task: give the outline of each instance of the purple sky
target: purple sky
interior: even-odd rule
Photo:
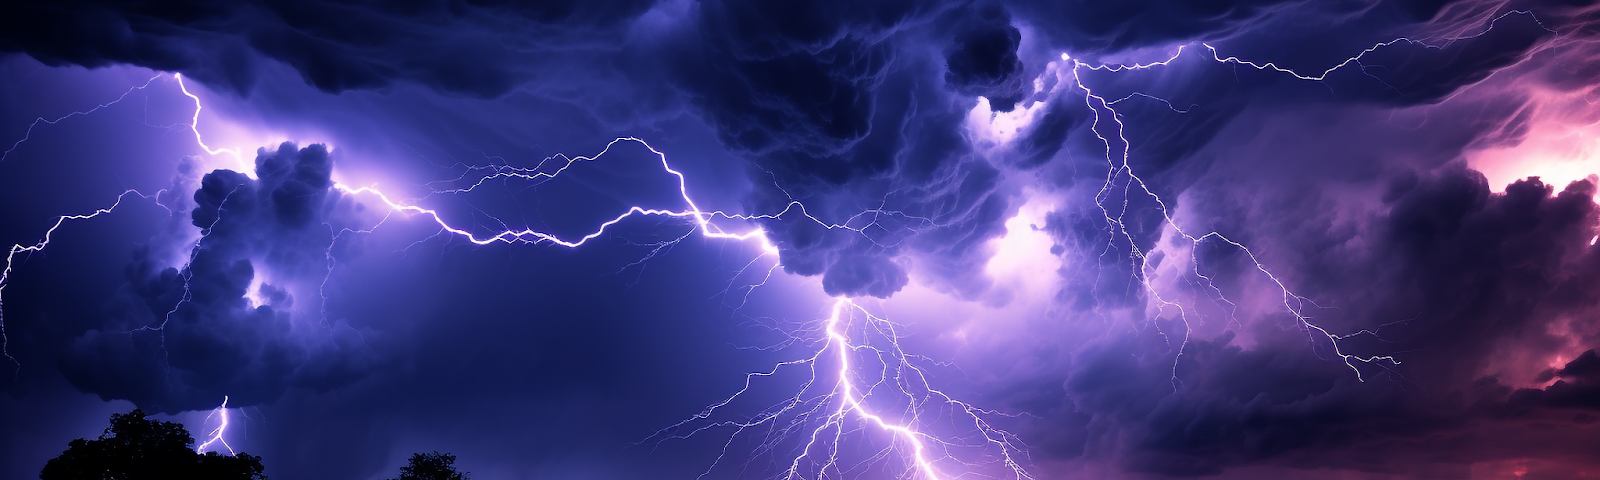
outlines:
[[[201,441],[219,423],[212,411],[228,398],[227,444],[262,457],[272,479],[376,479],[391,476],[412,452],[451,451],[476,479],[790,478],[1301,479],[1563,479],[1600,477],[1600,230],[1594,173],[1600,172],[1600,8],[1583,2],[1193,0],[917,2],[909,1],[271,2],[128,4],[90,0],[0,5],[0,245],[16,245],[0,288],[6,356],[0,375],[0,478],[31,478],[72,439],[98,435],[110,414],[140,408],[184,423]]]

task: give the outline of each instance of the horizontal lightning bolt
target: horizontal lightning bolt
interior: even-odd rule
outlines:
[[[60,122],[74,117],[88,115],[102,109],[119,103],[136,91],[143,90],[151,85],[156,79],[160,78],[163,74],[156,74],[142,84],[130,88],[114,100],[97,105],[87,110],[75,111],[52,120],[41,117],[37,117],[27,128],[22,138],[18,140],[0,155],[0,162],[4,161],[14,150],[30,139],[34,128],[41,124],[54,125]]]
[[[1432,42],[1403,37],[1377,43],[1317,74],[1306,74],[1268,62],[1260,63],[1241,59],[1234,56],[1223,57],[1216,48],[1207,43],[1200,44],[1210,51],[1212,60],[1219,63],[1229,63],[1246,66],[1265,71],[1269,70],[1290,75],[1301,80],[1322,81],[1334,72],[1351,65],[1356,65],[1365,73],[1367,67],[1360,62],[1365,56],[1387,47],[1402,44],[1409,44],[1431,49],[1440,49],[1458,41],[1476,38],[1486,34],[1501,20],[1514,15],[1525,16],[1534,20],[1541,28],[1552,33],[1558,33],[1541,23],[1532,12],[1524,10],[1512,10],[1503,13],[1486,22],[1485,27],[1475,34],[1452,37],[1436,42]]]
[[[69,221],[92,219],[112,212],[131,196],[146,199],[156,200],[157,205],[167,208],[159,202],[159,195],[165,193],[164,189],[152,194],[145,194],[133,189],[129,189],[118,195],[112,205],[84,214],[58,216],[47,230],[41,240],[31,245],[14,244],[9,248],[4,269],[0,271],[0,355],[4,355],[14,366],[14,372],[21,367],[20,362],[9,353],[3,313],[3,291],[8,286],[17,261],[18,254],[41,252],[48,247],[56,231]]]

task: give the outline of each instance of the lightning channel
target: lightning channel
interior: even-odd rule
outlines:
[[[680,439],[718,427],[732,428],[724,453],[748,430],[789,420],[784,431],[803,431],[802,425],[814,425],[803,448],[791,461],[784,478],[807,478],[809,460],[818,460],[816,473],[842,475],[840,443],[851,429],[846,425],[851,418],[871,423],[897,440],[912,465],[902,476],[932,479],[941,478],[931,452],[939,448],[947,453],[937,458],[953,458],[947,451],[957,448],[983,448],[991,450],[1017,478],[1031,478],[1022,466],[1020,441],[1013,435],[990,425],[982,416],[991,413],[960,401],[929,385],[924,371],[901,349],[892,323],[871,314],[848,298],[837,298],[820,332],[824,341],[810,358],[778,364],[770,371],[747,374],[745,388],[687,420],[663,430],[646,440]],[[779,250],[759,227],[737,229],[721,227],[715,220],[750,221],[794,216],[829,229],[868,235],[868,227],[879,226],[879,216],[902,217],[937,226],[934,220],[882,208],[869,209],[834,224],[809,213],[802,202],[792,200],[778,213],[752,215],[703,210],[690,195],[685,175],[670,165],[665,154],[638,137],[625,137],[612,140],[599,154],[575,157],[556,156],[526,169],[497,165],[477,168],[490,170],[468,186],[435,190],[440,194],[465,193],[495,178],[516,178],[531,181],[551,180],[577,163],[597,160],[623,142],[639,144],[656,156],[663,171],[675,177],[683,208],[674,210],[633,206],[584,235],[565,238],[532,229],[507,229],[483,236],[452,225],[436,210],[397,201],[375,187],[334,186],[344,194],[373,196],[394,212],[427,217],[442,231],[481,245],[496,243],[531,243],[577,248],[606,233],[613,226],[632,216],[661,216],[689,221],[697,233],[706,238],[754,243],[762,251],[745,269],[766,256],[778,256]],[[794,398],[747,422],[714,422],[698,425],[751,390],[754,379],[775,375],[778,369],[806,366],[811,376]],[[970,429],[984,439],[978,444],[963,444],[939,439],[915,427],[921,406],[930,402],[951,407],[970,420]],[[898,422],[870,407],[869,400],[876,388],[893,386],[905,403],[912,421]],[[850,356],[871,351],[884,371],[894,371],[893,375],[879,375],[871,385],[858,386],[851,380],[860,376]],[[816,370],[831,351],[839,367],[831,375],[833,386],[825,396],[807,397],[806,393],[829,377]],[[877,333],[882,346],[853,341],[845,332],[856,313],[865,319],[861,327]],[[563,163],[552,173],[540,170],[551,159]],[[720,455],[704,473],[709,474],[724,459]],[[769,439],[762,449],[777,449],[776,440]],[[767,272],[768,279],[777,266],[776,262]]]
[[[803,433],[806,441],[789,461],[782,478],[819,478],[851,475],[895,449],[905,456],[903,478],[942,478],[941,462],[962,463],[953,452],[965,448],[984,448],[1018,479],[1031,478],[1024,467],[1025,446],[1013,435],[991,425],[984,417],[994,413],[964,403],[931,386],[925,369],[901,348],[895,324],[871,313],[851,298],[835,298],[825,319],[795,335],[813,334],[814,354],[746,375],[743,388],[686,420],[656,433],[654,440],[677,439],[714,429],[733,429],[723,454],[732,450],[733,439],[750,430],[769,429],[761,448],[773,451],[792,433]],[[1112,252],[1115,241],[1125,242],[1143,288],[1161,312],[1174,308],[1185,325],[1174,362],[1175,389],[1177,361],[1188,341],[1190,307],[1168,298],[1149,280],[1154,271],[1147,252],[1141,251],[1127,225],[1130,194],[1142,195],[1156,204],[1166,226],[1190,247],[1189,272],[1202,280],[1220,301],[1236,307],[1201,270],[1197,247],[1206,242],[1219,242],[1241,251],[1281,293],[1281,304],[1307,333],[1327,339],[1335,355],[1362,380],[1357,363],[1398,365],[1393,356],[1362,356],[1343,351],[1339,341],[1357,334],[1336,334],[1314,322],[1309,310],[1318,307],[1313,300],[1296,293],[1247,246],[1215,231],[1191,232],[1177,222],[1167,201],[1153,191],[1132,165],[1126,127],[1116,105],[1137,95],[1162,102],[1177,113],[1187,112],[1164,99],[1140,93],[1108,101],[1081,78],[1079,70],[1130,71],[1168,66],[1187,51],[1184,45],[1166,60],[1140,64],[1090,64],[1063,54],[1073,86],[1082,92],[1083,104],[1094,116],[1090,129],[1104,147],[1108,176],[1094,199],[1111,234],[1105,252]],[[726,228],[719,220],[745,224],[766,220],[801,218],[831,230],[850,231],[879,243],[869,231],[889,228],[880,223],[881,217],[897,217],[927,227],[940,225],[933,219],[882,208],[867,209],[840,222],[828,222],[808,211],[804,203],[791,199],[778,213],[746,214],[702,209],[691,196],[685,175],[670,164],[664,153],[637,137],[620,137],[610,141],[602,151],[592,156],[546,158],[563,164],[550,173],[540,165],[529,169],[500,165],[468,168],[481,174],[468,185],[434,190],[434,194],[465,194],[493,179],[551,180],[578,163],[598,160],[620,144],[636,144],[656,155],[663,171],[673,176],[683,205],[676,209],[633,206],[603,222],[586,234],[566,238],[530,228],[509,228],[483,235],[451,224],[438,210],[396,199],[374,185],[358,187],[335,182],[333,188],[348,196],[374,199],[389,208],[382,221],[365,230],[343,230],[330,236],[335,241],[345,233],[372,233],[393,215],[423,216],[438,226],[440,235],[451,235],[481,246],[496,243],[551,245],[577,249],[635,215],[685,220],[700,237],[754,244],[762,257],[779,257],[780,250],[760,227]],[[748,420],[712,420],[713,416],[745,395],[761,380],[790,369],[803,369],[810,374],[797,393]],[[1275,64],[1225,56],[1209,43],[1200,43],[1211,61],[1282,73],[1304,81],[1322,81],[1339,69],[1361,65],[1362,57],[1392,45],[1411,44],[1435,48],[1439,45],[1403,37],[1379,43],[1319,73],[1302,73]],[[158,196],[128,189],[110,206],[85,214],[59,216],[37,244],[11,246],[0,279],[1,295],[20,255],[42,252],[63,224],[109,214],[130,197],[150,199]],[[852,463],[840,445],[861,425],[871,426],[891,437],[891,445],[862,463]],[[924,413],[935,406],[959,412],[976,436],[965,440],[947,440],[921,427]],[[198,126],[203,100],[188,89],[180,73],[171,76],[196,106],[189,126],[197,145],[210,155],[229,155],[242,160],[239,149],[208,146]],[[52,120],[41,117],[32,122],[24,136],[0,155],[1,161],[30,137],[34,127],[92,113],[149,86],[159,74],[110,102]],[[224,439],[228,418],[227,397],[212,413],[221,423],[196,450],[220,445],[233,452]],[[901,410],[899,415],[885,413],[873,400],[893,396]],[[0,312],[0,352],[20,369],[20,363],[7,352],[3,316]],[[723,461],[720,455],[706,473]],[[329,253],[329,274],[334,265]]]
[[[227,442],[225,438],[226,431],[229,425],[229,417],[227,405],[228,401],[228,397],[224,396],[223,403],[209,413],[206,418],[209,421],[214,418],[218,419],[218,425],[208,433],[208,439],[204,442],[196,446],[195,451],[198,453],[204,453],[209,447],[214,449],[213,445],[219,445],[228,451],[229,455],[235,455],[236,453],[232,447]]]
[[[1402,363],[1392,355],[1360,355],[1347,352],[1340,341],[1362,333],[1338,334],[1313,321],[1311,310],[1320,307],[1315,301],[1292,290],[1281,276],[1275,273],[1247,246],[1217,231],[1191,232],[1175,220],[1168,202],[1153,190],[1132,166],[1130,159],[1132,144],[1125,134],[1124,116],[1114,106],[1136,96],[1159,101],[1177,113],[1185,113],[1194,106],[1181,109],[1168,100],[1140,92],[1109,100],[1095,91],[1080,75],[1081,70],[1121,72],[1167,67],[1191,50],[1191,45],[1180,45],[1165,59],[1142,63],[1087,63],[1064,52],[1061,56],[1073,86],[1082,92],[1083,104],[1092,114],[1091,131],[1104,147],[1107,175],[1094,199],[1110,234],[1101,258],[1115,250],[1117,242],[1125,242],[1129,258],[1137,268],[1136,279],[1156,307],[1158,319],[1170,308],[1175,310],[1184,328],[1175,350],[1172,378],[1175,390],[1179,387],[1177,371],[1178,362],[1189,340],[1191,308],[1165,296],[1150,280],[1155,271],[1147,252],[1141,250],[1127,226],[1130,194],[1141,195],[1155,203],[1164,223],[1189,249],[1188,273],[1199,279],[1213,297],[1228,308],[1230,318],[1238,305],[1227,298],[1211,278],[1200,271],[1199,247],[1207,241],[1220,242],[1244,254],[1254,268],[1278,289],[1283,310],[1292,315],[1299,327],[1309,335],[1314,346],[1320,339],[1331,345],[1332,355],[1349,368],[1358,380],[1366,381],[1357,363],[1387,368]],[[1338,70],[1354,67],[1366,73],[1363,58],[1380,50],[1397,45],[1414,45],[1432,49],[1444,48],[1452,43],[1485,35],[1499,21],[1513,15],[1527,16],[1538,22],[1531,12],[1513,9],[1487,20],[1478,32],[1433,42],[1403,37],[1377,43],[1317,73],[1304,73],[1269,62],[1258,62],[1223,54],[1210,43],[1200,43],[1210,61],[1281,73],[1300,80],[1322,82]],[[1120,205],[1111,204],[1120,196]],[[1547,31],[1555,32],[1539,23]]]
[[[166,207],[160,203],[159,196],[167,191],[163,189],[147,195],[135,189],[129,189],[118,195],[110,205],[84,214],[64,215],[56,217],[51,225],[45,232],[41,240],[31,245],[15,244],[9,247],[4,269],[0,271],[0,355],[4,355],[13,365],[13,375],[22,365],[9,351],[9,342],[5,331],[3,294],[17,265],[19,254],[29,255],[42,252],[49,246],[56,232],[70,221],[88,220],[111,213],[131,197],[152,200],[159,206]]]
[[[42,124],[53,125],[74,117],[89,115],[99,110],[119,103],[135,92],[144,90],[156,80],[160,78],[165,74],[158,73],[146,80],[143,84],[131,87],[114,100],[99,104],[89,109],[72,112],[54,119],[47,119],[43,117],[37,117],[25,130],[24,135],[3,152],[0,152],[0,163],[4,161],[12,152],[30,139],[34,129]]]
[[[894,478],[953,478],[966,475],[941,472],[941,462],[965,469],[999,469],[1015,479],[1033,479],[1026,468],[1026,445],[1013,434],[995,426],[984,418],[1004,414],[975,407],[931,386],[925,367],[901,348],[896,323],[875,315],[850,298],[835,298],[825,319],[812,326],[821,332],[810,356],[779,363],[770,370],[748,373],[741,389],[685,420],[656,432],[642,443],[685,439],[714,430],[727,430],[729,441],[699,478],[712,474],[736,449],[734,441],[748,434],[765,433],[741,468],[747,470],[755,456],[775,456],[785,442],[797,436],[805,438],[777,478],[789,479],[861,477],[895,449],[901,450],[906,460]],[[773,379],[787,370],[799,370],[804,377],[794,394],[767,406],[745,420],[715,420],[722,410],[730,409],[757,388],[757,382]],[[863,426],[890,434],[891,443],[871,455],[853,454],[842,446]],[[949,426],[967,432],[956,440],[929,433],[923,422],[936,423],[943,413],[951,413]],[[894,415],[878,406],[886,403],[899,408]],[[962,460],[962,456],[986,458],[981,462]]]
[[[905,477],[942,478],[935,463],[950,456],[953,448],[991,448],[1016,478],[1030,478],[1022,466],[1022,446],[1016,437],[990,425],[983,417],[994,412],[971,406],[929,386],[924,369],[900,348],[893,324],[869,313],[849,298],[837,298],[827,320],[822,322],[820,347],[808,360],[777,365],[774,370],[789,366],[810,365],[815,384],[831,376],[833,387],[829,394],[804,402],[812,407],[801,420],[819,419],[808,443],[792,461],[788,478],[804,478],[802,465],[808,459],[821,459],[819,472],[841,472],[841,444],[848,431],[846,424],[851,418],[873,424],[890,436],[909,459]],[[576,249],[601,236],[629,218],[641,215],[685,220],[700,237],[754,244],[760,252],[746,268],[763,258],[772,257],[775,264],[767,271],[767,279],[778,265],[779,249],[761,227],[725,228],[719,220],[746,224],[764,220],[793,219],[812,222],[829,230],[853,232],[883,246],[893,246],[873,234],[894,229],[882,222],[893,219],[913,229],[940,226],[934,219],[885,208],[887,198],[876,208],[865,209],[838,222],[828,222],[808,211],[805,204],[791,198],[778,213],[744,214],[702,209],[690,193],[686,176],[668,162],[666,154],[638,137],[621,137],[610,141],[600,153],[587,156],[554,155],[531,169],[499,165],[469,168],[460,181],[473,172],[485,173],[466,186],[434,190],[433,194],[465,194],[493,179],[515,179],[534,182],[552,180],[578,163],[597,161],[621,144],[637,144],[655,155],[663,172],[673,176],[682,205],[677,210],[634,206],[603,222],[589,233],[567,238],[529,228],[509,228],[482,235],[452,224],[438,210],[396,199],[373,184],[359,187],[335,182],[332,188],[348,196],[373,199],[388,207],[384,217],[364,230],[342,229],[330,235],[328,274],[333,272],[332,244],[345,234],[372,233],[396,215],[423,217],[437,225],[440,235],[455,236],[480,246],[496,243],[550,245]],[[930,403],[948,406],[963,415],[982,440],[973,444],[942,439],[917,427],[922,407]],[[200,97],[188,89],[181,74],[172,74],[183,93],[196,105],[189,126],[195,141],[207,154],[240,157],[241,149],[208,146],[199,130],[199,115],[204,106]],[[853,380],[862,376],[851,356],[865,352],[879,359],[882,373],[870,384],[857,385]],[[884,397],[879,388],[889,388],[907,402],[900,406],[908,415],[893,416],[876,410],[872,399]],[[211,414],[224,422],[200,448],[218,444],[229,448],[222,437],[227,421],[226,400]],[[878,335],[878,344],[852,340],[846,330],[859,315],[858,329]],[[815,368],[832,352],[838,369],[825,376]],[[561,163],[554,171],[541,168],[547,163]],[[829,432],[833,432],[830,442],[821,440]],[[203,231],[194,249],[206,239]],[[691,235],[685,235],[667,243],[675,243]],[[145,328],[160,331],[162,325]]]

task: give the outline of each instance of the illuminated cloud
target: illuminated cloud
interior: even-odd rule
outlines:
[[[0,235],[26,250],[59,215],[92,211],[131,187],[116,212],[63,226],[57,241],[100,228],[146,244],[111,261],[72,241],[22,255],[4,293],[8,349],[25,368],[6,387],[21,411],[71,417],[45,400],[84,392],[169,412],[247,407],[229,421],[248,425],[274,476],[378,477],[410,450],[450,449],[484,476],[588,478],[805,473],[909,477],[1014,472],[1001,454],[1035,477],[1385,478],[1568,477],[1593,469],[1600,339],[1595,188],[1596,6],[1556,2],[1410,1],[871,2],[643,2],[423,2],[391,7],[332,2],[135,7],[103,2],[15,5],[0,15],[0,47],[14,71],[95,76],[76,67],[153,68],[58,102],[7,98],[5,140],[28,138],[0,163]],[[119,166],[79,136],[117,145],[177,145],[162,165]],[[347,458],[310,451],[307,432],[363,446]],[[121,94],[129,100],[78,115]]]
[[[354,381],[364,373],[373,354],[349,328],[335,328],[318,316],[318,286],[327,273],[334,225],[352,224],[359,220],[329,180],[333,160],[321,144],[302,148],[287,142],[270,151],[263,148],[256,157],[255,179],[227,169],[206,173],[194,192],[189,224],[200,230],[182,265],[168,266],[148,248],[139,250],[126,270],[127,281],[110,302],[110,319],[76,339],[62,367],[66,377],[81,389],[108,399],[128,399],[152,411],[173,412],[211,408],[225,395],[234,399],[235,408],[271,403],[291,387],[329,389]]]

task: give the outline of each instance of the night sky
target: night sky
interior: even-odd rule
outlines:
[[[5,358],[0,358],[0,478],[31,479],[73,439],[101,434],[110,414],[138,408],[184,424],[203,442],[217,427],[231,449],[261,456],[272,479],[376,479],[394,475],[412,452],[447,451],[476,479],[1025,478],[1050,479],[1600,479],[1600,204],[1600,6],[1576,0],[1162,0],[1100,1],[502,0],[150,2],[0,1],[0,245],[12,245],[0,291]]]

